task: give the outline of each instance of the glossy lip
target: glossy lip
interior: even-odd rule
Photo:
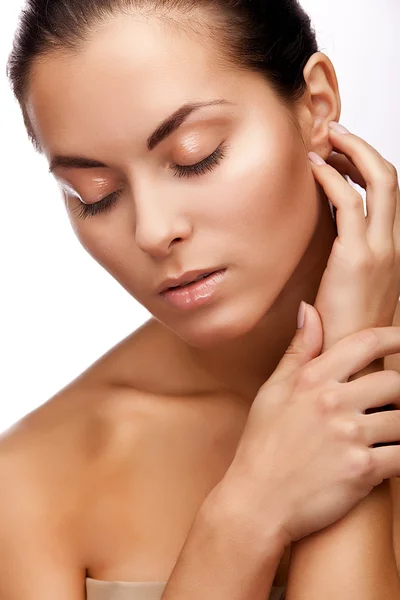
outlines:
[[[185,286],[181,286],[176,288],[171,288],[160,295],[163,301],[168,303],[169,307],[174,310],[181,312],[193,311],[209,304],[218,297],[219,288],[225,278],[228,268],[218,271]]]
[[[209,274],[227,269],[225,265],[215,267],[203,269],[189,271],[180,276],[176,278],[168,278],[164,280],[157,290],[158,295],[168,291],[171,287],[175,287],[181,285],[192,282],[198,277],[202,275]]]

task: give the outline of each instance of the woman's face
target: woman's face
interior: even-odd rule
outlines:
[[[211,42],[202,43],[152,21],[124,15],[110,22],[86,42],[77,55],[56,53],[34,66],[26,105],[36,134],[62,189],[73,228],[84,247],[120,284],[158,319],[188,343],[197,346],[214,345],[250,331],[263,318],[291,276],[307,248],[318,221],[318,193],[301,138],[286,109],[260,75],[221,67],[216,61]],[[208,303],[177,308],[157,292],[166,277],[177,277],[189,270],[211,271],[223,265],[227,270]],[[163,127],[161,139],[148,141],[158,126],[185,104],[212,103],[192,111],[177,128]],[[100,201],[112,194],[106,212],[100,212]],[[214,154],[214,158],[196,168],[192,167]]]

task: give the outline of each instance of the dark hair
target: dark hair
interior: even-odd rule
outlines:
[[[20,104],[28,134],[36,149],[40,150],[24,107],[25,95],[34,61],[54,51],[63,52],[77,52],[83,41],[100,25],[116,14],[133,10],[154,15],[168,23],[178,24],[184,19],[186,32],[198,33],[206,29],[219,48],[221,56],[240,68],[262,73],[283,101],[290,104],[301,98],[306,88],[303,70],[310,56],[318,51],[316,37],[309,17],[300,6],[298,0],[28,0],[21,14],[7,66],[7,73],[15,96]],[[202,19],[201,14],[211,18]]]

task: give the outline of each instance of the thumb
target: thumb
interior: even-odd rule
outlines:
[[[311,360],[317,357],[321,353],[323,344],[323,329],[320,315],[314,306],[304,303],[304,307],[300,306],[299,313],[299,322],[301,318],[304,309],[304,323],[302,327],[297,330],[295,335],[272,376],[269,378],[269,382],[284,378],[290,377],[297,370]]]

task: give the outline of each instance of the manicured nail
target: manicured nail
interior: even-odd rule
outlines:
[[[308,155],[309,158],[314,164],[319,165],[325,165],[327,164],[323,158],[321,156],[314,152],[310,152]]]
[[[305,318],[306,304],[303,300],[300,305],[298,316],[298,329],[302,329],[304,325],[305,321]]]
[[[329,127],[333,130],[339,133],[345,134],[349,134],[351,132],[342,125],[337,122],[333,121],[329,123]]]

